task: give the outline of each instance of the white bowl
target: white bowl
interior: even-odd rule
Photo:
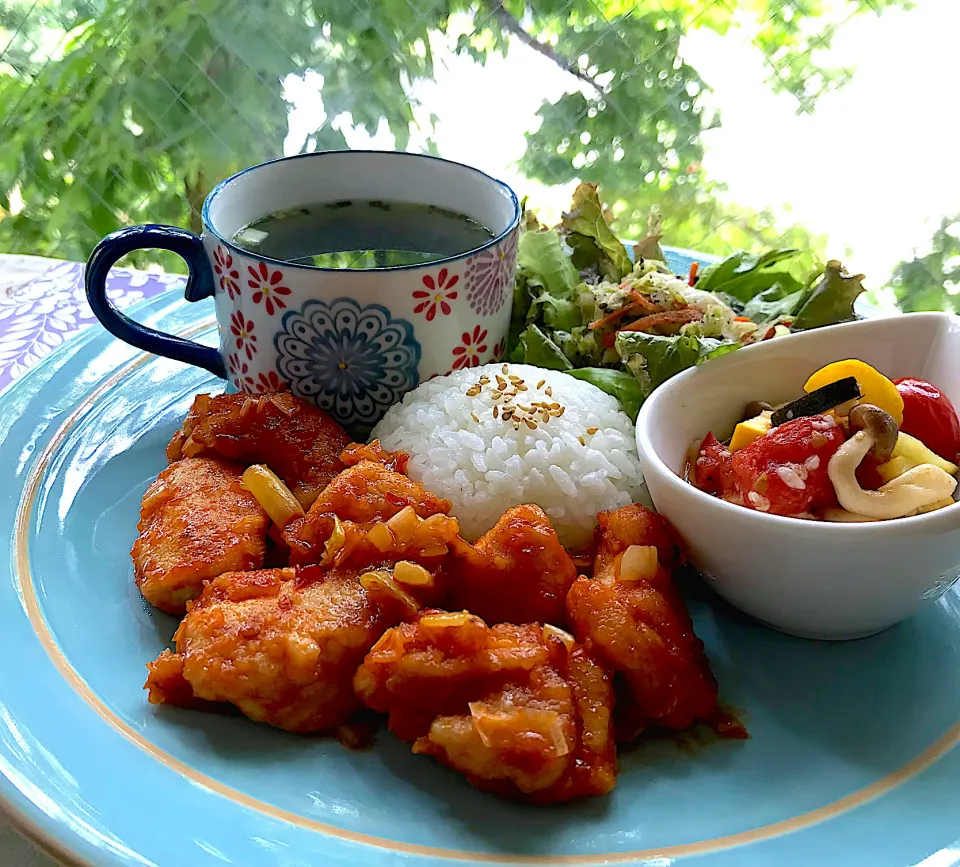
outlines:
[[[876,633],[914,614],[921,605],[944,594],[960,575],[960,505],[915,517],[873,523],[847,524],[808,521],[763,513],[731,504],[696,489],[681,477],[689,444],[712,430],[720,437],[729,434],[749,400],[785,401],[800,395],[807,376],[825,364],[847,358],[860,358],[891,378],[914,376],[933,382],[960,408],[960,318],[945,314],[921,313],[822,328],[754,345],[680,374],[658,388],[644,404],[637,420],[637,444],[646,482],[655,507],[671,521],[689,546],[690,558],[714,589],[733,605],[776,629],[806,638],[849,639]]]

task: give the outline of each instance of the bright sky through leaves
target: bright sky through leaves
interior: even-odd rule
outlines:
[[[706,99],[722,113],[722,127],[703,133],[707,173],[727,183],[729,200],[752,208],[777,207],[786,223],[801,223],[814,233],[829,235],[829,254],[849,259],[850,268],[866,273],[871,288],[886,281],[897,262],[924,250],[943,216],[960,211],[960,171],[951,155],[960,139],[960,69],[956,57],[956,39],[960,29],[960,4],[954,0],[920,0],[912,10],[888,9],[882,16],[860,15],[839,29],[829,56],[835,63],[857,67],[852,80],[839,90],[820,97],[815,113],[797,114],[795,97],[770,90],[762,53],[751,45],[737,45],[735,32],[723,37],[705,29],[686,36],[681,53],[714,88]],[[528,48],[514,43],[507,57],[492,56],[483,68],[466,57],[453,55],[439,34],[433,41],[437,80],[416,87],[425,114],[437,114],[436,143],[442,155],[476,165],[506,180],[552,221],[558,218],[577,182],[551,189],[522,177],[516,167],[540,104],[579,86],[574,78]],[[295,104],[286,151],[296,152],[322,105],[316,98],[316,81],[291,80],[287,88]],[[376,137],[350,131],[348,120],[343,129],[351,146],[391,147],[393,141],[384,124]]]

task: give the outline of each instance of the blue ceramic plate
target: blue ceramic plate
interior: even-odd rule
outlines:
[[[146,607],[134,586],[129,558],[141,493],[164,464],[163,448],[197,391],[222,387],[205,373],[137,354],[93,328],[40,365],[0,399],[0,456],[5,487],[0,514],[10,556],[0,578],[0,795],[20,828],[67,864],[119,867],[308,867],[335,865],[428,867],[456,862],[583,865],[641,863],[719,867],[944,866],[957,863],[951,844],[960,834],[960,641],[960,597],[955,590],[914,619],[884,634],[854,643],[821,644],[786,637],[746,621],[695,585],[688,597],[726,702],[742,711],[753,738],[745,742],[653,741],[622,750],[620,780],[612,796],[554,808],[525,808],[480,794],[455,775],[383,734],[368,752],[350,752],[333,741],[292,736],[230,716],[152,708],[141,690],[146,663],[169,643],[175,621]],[[164,330],[212,341],[212,322],[170,294],[142,305],[138,318]]]

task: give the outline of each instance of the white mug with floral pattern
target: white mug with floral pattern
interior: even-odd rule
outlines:
[[[127,228],[104,238],[91,255],[86,272],[86,293],[97,318],[115,336],[141,349],[203,367],[249,394],[286,388],[321,407],[348,428],[367,429],[419,382],[458,369],[501,359],[510,322],[520,211],[517,197],[509,187],[474,168],[428,156],[393,152],[333,151],[283,158],[247,169],[220,183],[204,201],[202,237],[175,227],[150,225]],[[331,269],[276,260],[244,250],[232,241],[241,228],[273,212],[319,203],[377,199],[439,206],[465,215],[491,230],[492,239],[478,248],[428,264],[367,269]],[[214,296],[220,338],[219,351],[138,325],[114,307],[104,292],[107,273],[120,257],[140,248],[168,249],[184,258],[190,271],[184,297],[191,302]]]

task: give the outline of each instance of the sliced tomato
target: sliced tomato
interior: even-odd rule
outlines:
[[[734,478],[734,487],[747,507],[782,515],[795,515],[808,512],[813,508],[836,504],[836,496],[827,471],[829,460],[846,439],[845,433],[832,418],[825,416],[811,416],[793,420],[774,428],[768,433],[732,455],[731,465]]]
[[[691,468],[690,479],[695,486],[708,493],[721,496],[733,491],[732,454],[712,433],[708,433],[700,445],[697,455]]]

